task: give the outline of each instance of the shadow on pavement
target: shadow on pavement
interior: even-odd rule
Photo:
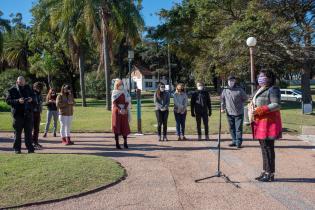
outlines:
[[[276,177],[275,182],[287,182],[302,183],[315,183],[315,178],[277,178]]]

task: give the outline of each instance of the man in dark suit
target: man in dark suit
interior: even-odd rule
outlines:
[[[199,142],[201,139],[201,118],[203,121],[205,132],[205,139],[209,141],[209,127],[208,123],[209,121],[209,117],[212,113],[210,96],[208,92],[209,91],[206,91],[204,87],[204,83],[198,81],[197,86],[197,91],[193,93],[191,100],[191,113],[192,117],[196,117],[196,118],[198,137]]]
[[[33,107],[32,103],[34,100],[34,94],[30,86],[26,84],[24,77],[20,76],[16,81],[16,85],[9,89],[7,94],[6,101],[12,107],[11,109],[13,118],[14,138],[14,143],[13,147],[16,154],[21,154],[21,137],[23,129],[24,129],[25,144],[28,151],[28,153],[34,153],[34,148],[32,144],[32,139],[33,117]]]

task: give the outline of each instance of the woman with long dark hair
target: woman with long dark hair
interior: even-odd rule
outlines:
[[[73,115],[73,107],[75,103],[71,88],[69,85],[63,85],[60,93],[57,97],[56,102],[59,114],[60,128],[60,134],[62,139],[62,143],[66,145],[70,145],[74,144],[71,140],[71,127]]]
[[[53,119],[53,136],[56,137],[57,126],[58,118],[58,113],[56,104],[57,94],[56,90],[54,88],[50,88],[46,97],[47,113],[47,119],[45,127],[45,131],[43,137],[47,137],[47,134],[49,130],[51,120]]]
[[[165,90],[165,85],[162,83],[160,83],[154,95],[154,99],[155,109],[158,126],[157,125],[158,135],[158,140],[161,141],[168,141],[167,134],[167,124],[169,112],[170,97],[169,93]],[[161,131],[163,125],[163,136],[162,138]]]
[[[262,70],[259,74],[258,79],[258,83],[260,87],[255,94],[249,106],[249,114],[251,122],[253,134],[254,139],[258,140],[260,144],[262,153],[263,165],[263,171],[260,176],[254,178],[259,181],[265,182],[269,182],[274,181],[275,165],[275,152],[274,148],[275,140],[282,137],[282,126],[280,110],[280,102],[281,98],[280,89],[275,86],[275,76],[272,71],[268,70]]]

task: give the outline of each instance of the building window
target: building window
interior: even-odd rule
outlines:
[[[152,75],[145,75],[145,79],[152,79]]]
[[[152,88],[153,86],[152,82],[145,82],[145,86],[149,88]]]

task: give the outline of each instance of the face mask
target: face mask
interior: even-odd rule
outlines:
[[[228,84],[229,87],[234,87],[235,83],[235,81],[230,81],[229,79]]]
[[[199,86],[196,88],[200,91],[204,89],[204,86]]]
[[[163,92],[165,91],[165,87],[160,87],[160,91]]]
[[[258,82],[259,86],[264,86],[268,84],[268,78],[266,76],[262,75],[261,74],[258,78]]]
[[[122,85],[118,87],[118,90],[123,90],[123,86]]]

